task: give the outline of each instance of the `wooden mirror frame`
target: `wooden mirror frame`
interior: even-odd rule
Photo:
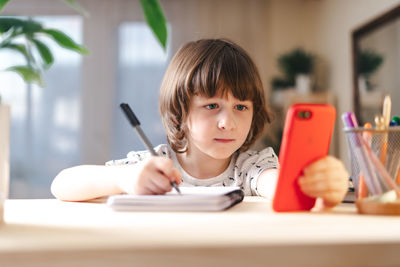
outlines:
[[[353,72],[353,102],[354,112],[356,116],[360,121],[360,123],[363,123],[361,115],[360,97],[360,93],[358,83],[358,77],[357,56],[359,55],[360,49],[359,44],[359,40],[366,35],[378,29],[386,24],[391,22],[400,17],[400,4],[392,9],[353,31],[352,34],[352,50]]]

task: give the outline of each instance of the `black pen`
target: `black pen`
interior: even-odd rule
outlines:
[[[130,123],[136,130],[139,136],[147,148],[153,156],[158,156],[154,149],[152,145],[144,133],[140,126],[140,122],[139,121],[132,110],[131,109],[129,105],[125,103],[121,103],[120,106]],[[180,194],[181,194],[180,190],[177,185],[174,181],[171,181],[171,184],[176,191]]]

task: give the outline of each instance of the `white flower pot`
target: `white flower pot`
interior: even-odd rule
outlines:
[[[295,81],[296,89],[300,94],[307,95],[311,93],[311,79],[310,75],[304,74],[299,74],[298,76],[297,74]]]
[[[5,201],[8,197],[9,189],[9,161],[10,127],[10,108],[8,105],[0,104],[0,225],[3,221],[4,213],[4,205]]]
[[[362,93],[366,93],[368,91],[367,84],[367,79],[363,76],[360,75],[358,78],[358,83],[359,91]]]

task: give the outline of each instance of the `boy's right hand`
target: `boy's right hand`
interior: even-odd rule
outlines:
[[[172,190],[171,182],[175,182],[179,185],[182,181],[180,172],[175,168],[173,166],[173,162],[171,159],[163,157],[151,157],[142,161],[132,165],[126,165],[120,167],[126,167],[119,177],[118,187],[125,193],[139,195],[164,194]]]

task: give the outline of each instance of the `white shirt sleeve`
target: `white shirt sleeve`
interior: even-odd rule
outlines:
[[[111,160],[105,163],[106,166],[122,165],[127,164],[134,164],[147,158],[151,157],[151,153],[147,150],[143,150],[145,151],[132,151],[128,153],[126,158],[122,159],[115,160]],[[170,153],[168,149],[168,145],[162,144],[154,148],[155,152],[160,156],[166,157],[170,157]]]
[[[257,183],[259,175],[265,170],[272,168],[276,169],[280,167],[279,166],[278,158],[274,152],[272,148],[268,147],[260,151],[253,151],[251,150],[243,152],[240,154],[236,162],[237,169],[239,170],[240,174],[243,178],[243,188],[246,195],[254,195],[258,196],[257,187]]]

